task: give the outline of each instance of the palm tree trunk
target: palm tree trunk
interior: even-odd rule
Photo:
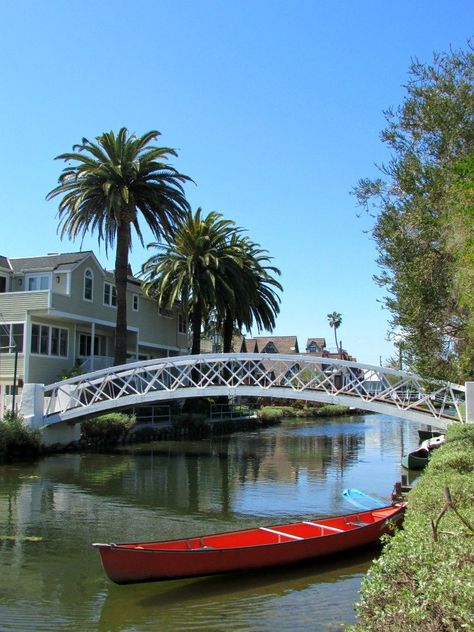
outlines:
[[[114,365],[125,364],[127,359],[127,287],[128,261],[130,237],[130,227],[125,221],[119,224],[117,232],[117,241],[115,265],[115,279],[117,298],[116,329],[115,334],[115,348]]]
[[[191,355],[199,355],[200,353],[201,332],[202,318],[202,308],[200,300],[198,299],[192,310],[191,322],[192,328],[192,344]]]
[[[232,349],[233,324],[232,314],[229,309],[227,309],[225,315],[223,326],[223,353],[230,353]]]

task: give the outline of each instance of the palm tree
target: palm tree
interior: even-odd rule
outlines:
[[[81,144],[73,146],[73,153],[60,154],[57,159],[75,163],[63,169],[59,179],[59,185],[49,192],[46,199],[62,196],[58,211],[60,235],[75,238],[97,230],[99,244],[104,240],[106,251],[116,243],[115,260],[115,278],[117,297],[115,348],[114,364],[125,364],[127,356],[127,313],[126,296],[129,256],[132,245],[132,227],[143,246],[143,239],[139,219],[144,220],[158,241],[173,232],[176,223],[190,207],[184,195],[183,183],[191,179],[165,163],[169,156],[178,156],[174,149],[166,147],[158,147],[150,144],[161,134],[157,131],[151,131],[140,137],[129,135],[126,128],[121,128],[117,135],[111,131],[98,136],[95,143],[83,138]]]
[[[262,249],[259,244],[252,242],[249,238],[238,235],[233,235],[231,240],[233,248],[240,252],[240,259],[243,265],[240,270],[234,268],[231,272],[236,272],[237,276],[233,281],[234,296],[233,300],[227,300],[221,305],[223,316],[222,328],[223,332],[223,352],[231,352],[232,337],[235,328],[241,330],[244,326],[248,331],[255,325],[258,331],[265,330],[270,331],[274,328],[276,316],[279,312],[279,297],[276,291],[282,291],[282,286],[272,275],[280,275],[280,270],[274,266],[269,265],[271,258],[266,250]],[[223,299],[228,299],[228,295],[222,293]]]
[[[162,307],[171,308],[179,302],[185,314],[190,316],[192,335],[192,354],[200,354],[201,327],[213,310],[225,300],[233,303],[235,299],[233,287],[238,269],[242,270],[241,254],[233,245],[232,236],[237,235],[240,231],[231,220],[224,219],[220,213],[212,212],[204,217],[199,207],[194,215],[190,210],[186,212],[175,233],[166,245],[150,244],[149,248],[160,248],[160,251],[145,262],[142,267],[143,288],[148,295],[155,298]]]
[[[333,312],[327,315],[328,320],[330,325],[330,327],[334,328],[334,333],[335,337],[336,347],[339,351],[339,347],[337,337],[337,330],[340,326],[342,323],[342,316],[339,312],[334,311]]]

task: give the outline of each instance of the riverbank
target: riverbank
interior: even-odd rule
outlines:
[[[336,417],[349,415],[370,414],[366,411],[362,411],[358,409],[338,405],[328,404],[323,404],[317,406],[297,405],[275,406],[262,406],[258,412],[258,415],[261,419],[269,421],[279,421],[284,418],[290,417],[303,418]]]
[[[0,423],[0,462],[33,459],[43,455],[59,452],[75,452],[108,449],[120,444],[166,440],[197,439],[245,430],[252,430],[280,423],[284,418],[293,417],[297,418],[336,417],[363,413],[343,406],[329,405],[308,406],[298,403],[294,405],[276,406],[262,406],[256,410],[252,410],[247,406],[242,406],[241,416],[234,414],[230,418],[210,419],[208,412],[199,412],[174,414],[168,423],[163,423],[140,425],[133,414],[118,412],[107,413],[96,417],[84,419],[81,424],[81,439],[66,446],[59,445],[46,447],[41,445],[40,435],[39,431],[32,431],[25,426],[21,417],[9,413]]]
[[[351,632],[377,632],[424,631],[473,630],[474,589],[474,425],[453,425],[448,430],[445,444],[434,453],[419,483],[408,495],[408,506],[403,529],[387,542],[382,554],[373,564],[361,588],[360,601],[357,605],[357,625],[350,628]]]

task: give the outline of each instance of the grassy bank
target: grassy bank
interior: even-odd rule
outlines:
[[[328,404],[318,406],[263,406],[257,413],[259,418],[263,420],[271,420],[276,421],[286,417],[306,417],[310,418],[342,416],[345,415],[355,414],[358,412],[343,406]]]
[[[409,493],[407,513],[403,529],[388,541],[380,558],[375,561],[362,586],[360,602],[357,606],[357,625],[350,628],[351,632],[412,632],[447,632],[474,629],[474,425],[455,425],[448,430],[446,443],[434,453],[418,485]],[[449,493],[452,501],[450,506]]]

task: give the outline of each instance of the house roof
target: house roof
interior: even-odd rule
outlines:
[[[271,344],[275,347],[277,353],[286,354],[295,354],[299,353],[299,349],[298,345],[297,336],[262,336],[249,339],[245,339],[245,343],[248,353],[256,352],[265,353],[265,349]]]
[[[324,338],[308,338],[307,341],[306,345],[306,349],[314,342],[317,346],[321,348],[325,348],[326,346],[326,339]]]
[[[9,260],[11,267],[15,273],[36,272],[50,272],[69,271],[85,259],[93,255],[92,251],[59,254],[55,253],[42,256],[10,258]]]
[[[9,261],[7,257],[3,256],[0,255],[0,268],[3,269],[11,271],[12,269]]]

